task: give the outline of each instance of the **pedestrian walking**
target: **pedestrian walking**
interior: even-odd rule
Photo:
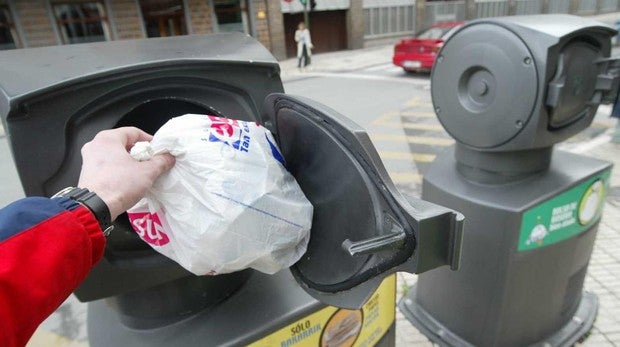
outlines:
[[[298,28],[295,32],[295,40],[297,43],[297,49],[298,67],[301,71],[307,66],[311,63],[311,51],[313,47],[309,30],[305,26],[305,22],[301,22],[298,24]]]

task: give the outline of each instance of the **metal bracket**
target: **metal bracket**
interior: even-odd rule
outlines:
[[[618,93],[620,90],[620,57],[614,57],[598,60],[596,63],[602,71],[602,73],[598,75],[595,88],[595,92],[591,101],[594,104],[615,104],[618,97]]]

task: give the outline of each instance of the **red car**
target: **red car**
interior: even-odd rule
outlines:
[[[403,40],[396,44],[394,49],[393,64],[401,67],[406,71],[410,72],[413,71],[430,70],[434,64],[437,54],[445,41],[456,29],[464,24],[463,22],[450,22],[446,23],[439,23],[426,30],[422,31],[417,37]]]

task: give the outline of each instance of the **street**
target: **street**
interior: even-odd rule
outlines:
[[[328,106],[358,123],[367,130],[393,181],[404,194],[419,196],[422,177],[437,154],[454,143],[438,122],[433,110],[430,93],[430,76],[426,74],[408,74],[386,62],[357,70],[344,72],[332,72],[308,71],[287,79],[284,84],[286,93],[311,98]],[[87,346],[85,322],[85,305],[71,297],[40,327],[28,346]],[[0,137],[0,208],[23,195],[10,153],[6,137]],[[576,146],[589,141],[594,136],[612,127],[603,114],[585,134],[572,141],[569,145]],[[420,342],[425,341],[424,337],[420,334]]]
[[[389,64],[385,64],[349,73],[308,73],[308,77],[302,78],[285,83],[286,93],[307,96],[328,106],[355,121],[367,130],[394,183],[405,193],[417,195],[419,184],[426,167],[434,158],[437,153],[454,142],[442,128],[434,114],[430,97],[430,83],[428,74],[407,74],[400,69]]]

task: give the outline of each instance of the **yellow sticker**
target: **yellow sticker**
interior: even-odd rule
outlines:
[[[396,275],[392,275],[386,278],[360,310],[348,310],[329,306],[319,310],[249,345],[248,347],[314,347],[318,346],[323,347],[331,346],[346,347],[368,347],[373,346],[383,337],[395,320]]]

